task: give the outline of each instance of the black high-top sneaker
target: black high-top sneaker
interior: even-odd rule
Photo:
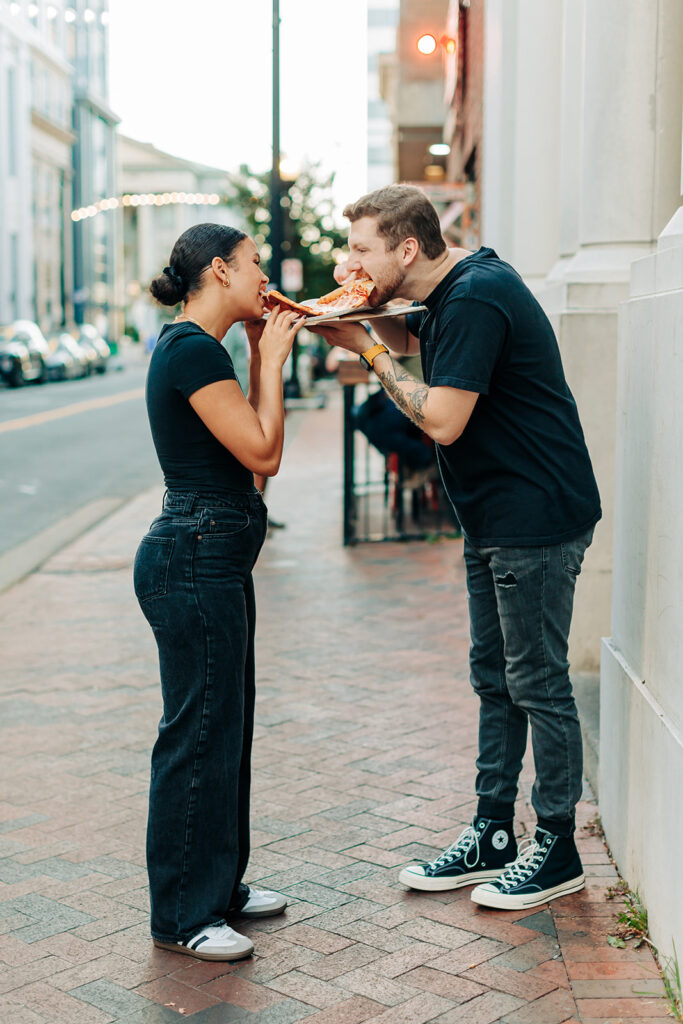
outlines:
[[[497,821],[475,816],[471,825],[466,827],[455,842],[431,863],[417,863],[406,866],[399,874],[399,881],[410,888],[426,891],[452,890],[460,887],[497,878],[516,857],[517,849],[512,820]]]
[[[472,891],[471,898],[475,903],[492,908],[513,910],[531,908],[583,888],[585,883],[581,862],[573,835],[562,838],[537,827],[534,838],[525,840],[515,861],[494,881],[479,885]]]

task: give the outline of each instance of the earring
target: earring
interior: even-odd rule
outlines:
[[[230,283],[228,278],[227,278],[223,280],[223,283],[224,287],[228,287]]]

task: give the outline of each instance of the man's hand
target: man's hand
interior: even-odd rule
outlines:
[[[361,268],[359,260],[348,259],[337,264],[334,269],[333,274],[335,281],[340,285],[352,275],[360,272]]]
[[[372,340],[365,329],[357,322],[329,325],[324,323],[317,326],[309,323],[309,329],[320,335],[331,347],[339,347],[359,355],[372,347]]]
[[[344,280],[349,276],[348,263],[347,261],[336,264],[333,274],[335,280],[339,285],[343,284]]]

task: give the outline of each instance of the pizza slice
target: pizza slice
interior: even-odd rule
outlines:
[[[354,309],[367,305],[369,297],[375,286],[373,281],[368,277],[364,275],[359,276],[354,272],[346,278],[340,287],[316,300],[316,307],[324,307],[325,312],[332,311],[337,308]]]
[[[268,311],[281,307],[294,311],[305,317],[330,313],[338,309],[350,310],[366,306],[370,295],[375,287],[373,282],[370,278],[363,275],[358,277],[355,272],[346,278],[342,285],[318,299],[312,299],[304,304],[295,301],[275,290],[268,291],[264,300]]]
[[[275,290],[270,290],[265,296],[264,300],[268,310],[273,310],[280,307],[294,311],[304,316],[310,316],[315,315],[315,311],[312,306],[298,303],[279,292]]]

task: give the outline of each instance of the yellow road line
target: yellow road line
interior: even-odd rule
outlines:
[[[67,406],[11,420],[0,422],[0,433],[24,429],[28,427],[40,425],[45,423],[95,409],[100,409],[135,399],[142,398],[144,394],[144,388],[137,388],[132,390],[110,396],[86,400]]]

